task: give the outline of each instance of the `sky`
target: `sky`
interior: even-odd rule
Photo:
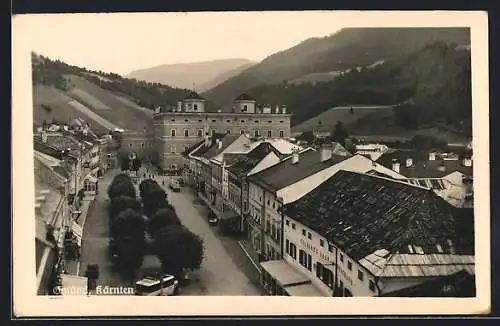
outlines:
[[[134,70],[164,64],[183,63],[233,58],[240,58],[259,61],[276,52],[290,48],[311,37],[323,37],[333,34],[342,27],[340,19],[336,19],[334,12],[272,12],[194,13],[115,13],[83,14],[47,14],[29,15],[29,33],[33,51],[53,59],[59,59],[73,65],[125,75]]]

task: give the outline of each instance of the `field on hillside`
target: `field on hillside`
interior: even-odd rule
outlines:
[[[468,137],[436,128],[423,127],[418,130],[407,130],[401,127],[394,125],[394,112],[392,106],[354,106],[352,115],[348,107],[333,108],[292,128],[292,133],[297,133],[307,131],[312,131],[329,132],[333,131],[335,125],[339,120],[344,124],[350,135],[374,141],[405,141],[410,139],[416,135],[425,135],[437,137],[451,143],[464,143],[470,140]],[[321,120],[321,124],[317,123]]]
[[[44,120],[49,123],[53,120],[66,121],[74,118],[79,117],[87,121],[96,133],[107,133],[110,125],[112,125],[110,122],[103,119],[96,119],[88,114],[89,109],[80,104],[75,104],[76,101],[63,92],[53,87],[41,85],[35,85],[33,88],[33,119],[35,123],[42,124]]]
[[[145,128],[151,129],[152,125],[152,121],[151,117],[153,112],[149,112],[130,101],[126,101],[123,99],[118,99],[116,94],[101,88],[84,78],[76,76],[70,76],[70,81],[73,86],[69,92],[70,96],[76,99],[91,109],[95,113],[107,120],[125,129],[141,131]]]
[[[129,99],[124,95],[111,94],[113,97],[127,106],[143,112],[149,115],[152,115],[153,111],[147,108],[143,107],[140,106]]]
[[[324,112],[317,116],[307,120],[291,128],[293,132],[300,132],[316,130],[321,132],[332,131],[336,123],[340,121],[347,126],[354,124],[365,117],[374,114],[385,117],[392,116],[393,112],[392,106],[353,106],[352,114],[350,108],[351,107],[338,107],[332,108]]]

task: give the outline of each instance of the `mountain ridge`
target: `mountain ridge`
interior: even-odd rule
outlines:
[[[235,58],[233,59],[223,59],[211,60],[188,63],[164,64],[135,70],[126,75],[127,78],[132,78],[149,82],[159,83],[173,87],[188,89],[205,89],[203,85],[210,83],[208,87],[217,86],[216,80],[222,82],[226,80],[219,77],[233,71],[236,75],[240,70],[237,68],[246,68],[256,63],[250,60],[241,58]],[[227,77],[230,78],[232,74]]]
[[[262,84],[275,84],[309,74],[340,70],[369,65],[379,60],[383,60],[416,51],[428,43],[438,40],[443,40],[451,43],[470,44],[470,31],[466,28],[345,28],[329,36],[318,38],[310,38],[289,49],[272,54],[257,64],[245,70],[238,75],[229,79],[213,88],[202,93],[203,96],[211,100],[219,106],[226,107],[238,95]]]

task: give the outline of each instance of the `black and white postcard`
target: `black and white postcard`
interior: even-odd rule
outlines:
[[[13,266],[14,312],[19,316],[139,316],[401,314],[483,314],[490,310],[490,267],[488,47],[487,13],[442,11],[422,12],[277,11],[273,12],[229,12],[62,14],[19,15],[13,17]]]

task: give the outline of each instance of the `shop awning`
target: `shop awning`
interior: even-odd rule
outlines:
[[[299,272],[297,271],[284,260],[274,260],[270,261],[260,262],[261,267],[273,278],[277,281],[288,291],[288,286],[301,284],[310,283],[310,280]]]
[[[288,296],[312,297],[325,297],[326,295],[317,288],[317,287],[310,283],[311,284],[304,284],[285,287],[285,291],[290,295]]]
[[[76,238],[78,242],[78,245],[81,246],[83,231],[82,226],[81,226],[75,221],[73,221],[72,224],[71,229]]]

